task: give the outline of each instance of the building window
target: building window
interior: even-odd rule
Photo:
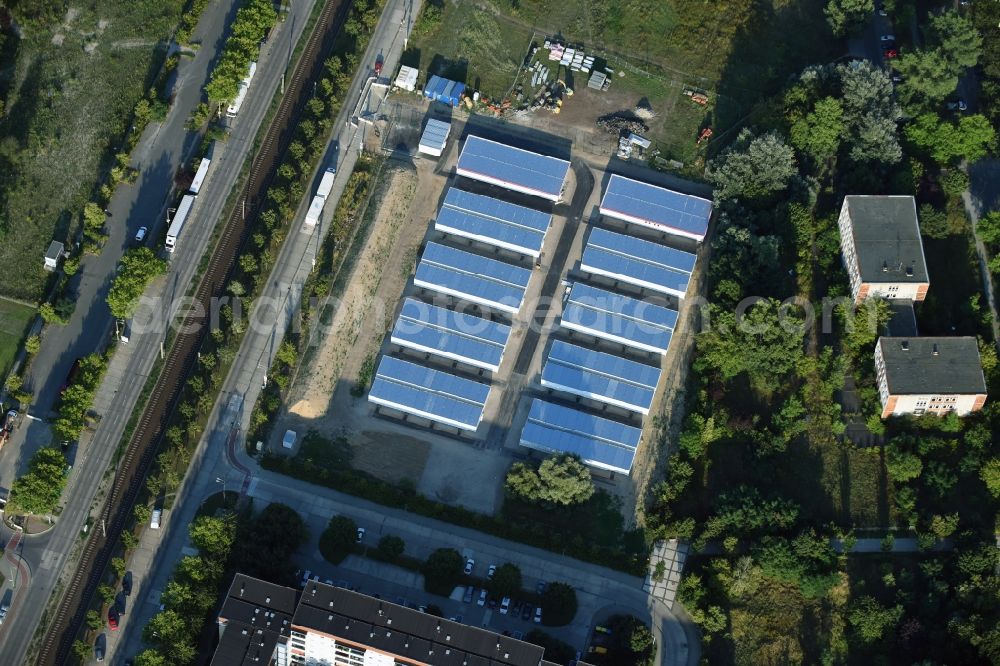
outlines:
[[[921,415],[925,413],[925,409],[923,408],[917,408],[913,411],[914,415]]]

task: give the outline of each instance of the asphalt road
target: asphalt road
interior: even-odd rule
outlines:
[[[64,497],[66,505],[55,527],[43,535],[24,538],[23,558],[31,573],[31,584],[18,589],[11,612],[0,630],[0,664],[21,664],[38,623],[86,520],[99,483],[107,470],[139,393],[158,354],[162,333],[134,334],[127,346],[120,347],[111,366],[121,365],[121,372],[109,373],[100,389],[108,405],[94,434],[82,436]],[[240,116],[233,123],[231,136],[221,148],[169,267],[169,274],[146,293],[168,299],[185,294],[262,119],[286,69],[290,52],[300,34],[313,5],[313,0],[294,2],[290,14],[274,31],[262,53],[256,75]],[[195,138],[182,129],[191,107],[198,102],[211,61],[222,42],[223,30],[231,18],[235,0],[210,4],[195,33],[205,38],[196,58],[180,63],[176,103],[166,123],[160,129],[150,128],[149,148],[140,152],[142,175],[135,186],[119,188],[114,205],[129,213],[130,223],[150,225],[149,211],[160,211],[152,216],[162,220],[174,172],[171,163],[179,164],[185,147],[193,147]],[[2,465],[2,460],[27,458],[19,453],[27,427],[17,433],[21,440],[5,447],[0,465],[0,481],[8,487],[14,472],[14,464]],[[104,308],[102,292],[107,286],[106,278],[97,288],[95,308]],[[81,323],[80,335],[93,335],[88,329],[98,323]],[[106,333],[102,332],[93,339],[94,348]],[[98,260],[112,256],[108,247]],[[170,141],[168,127],[179,134]],[[69,350],[70,364],[78,352]],[[86,311],[79,304],[77,310],[81,317]],[[48,337],[42,345],[55,344]],[[82,353],[93,351],[81,345]],[[64,380],[58,375],[56,387]],[[104,324],[111,324],[109,313]]]

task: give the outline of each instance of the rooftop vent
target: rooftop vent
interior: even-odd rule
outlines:
[[[908,351],[909,349],[909,343],[906,339],[900,343],[902,351]]]
[[[370,632],[370,638],[374,638],[375,634],[374,632]]]
[[[328,621],[332,621],[332,620],[334,616],[331,614],[329,615],[328,616]]]
[[[334,603],[332,600],[330,601],[329,602],[329,607],[333,607]]]
[[[445,637],[446,642],[451,640],[451,636],[452,635],[448,634]]]
[[[241,632],[242,635],[247,635],[248,633],[246,629],[242,629]]]
[[[509,653],[504,653],[504,659],[509,659]]]
[[[445,652],[446,655],[450,655],[450,649],[446,649]]]
[[[391,625],[392,620],[391,618],[387,618],[386,620],[386,624],[389,625]]]
[[[242,597],[244,594],[245,587],[245,583],[241,583],[240,596]]]
[[[270,603],[271,601],[271,599],[268,595],[265,599],[265,603]]]

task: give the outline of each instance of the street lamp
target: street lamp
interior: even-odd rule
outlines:
[[[217,483],[221,483],[223,488],[223,501],[225,504],[226,498],[226,492],[225,479],[221,477],[216,477],[215,482]]]

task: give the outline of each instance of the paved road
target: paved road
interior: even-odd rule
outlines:
[[[73,472],[63,496],[67,503],[55,528],[44,535],[24,538],[23,557],[32,575],[30,587],[20,587],[14,604],[23,604],[0,628],[0,664],[21,664],[41,616],[86,519],[99,483],[105,474],[142,386],[154,363],[162,337],[160,332],[139,333],[135,331],[129,344],[118,348],[94,405],[102,420],[94,433],[84,435],[73,453]],[[277,27],[261,55],[256,76],[240,116],[234,121],[230,138],[221,146],[177,250],[171,257],[170,272],[149,290],[146,297],[163,299],[152,303],[162,303],[186,292],[261,121],[285,71],[291,48],[301,34],[314,0],[295,2],[287,19]],[[213,49],[217,49],[236,0],[210,4],[195,33],[202,36],[205,43],[194,60],[181,63],[178,95],[191,94],[197,102]],[[149,210],[162,210],[174,171],[166,165],[171,158],[171,145],[165,145],[156,162],[143,161],[142,170],[159,174],[160,180],[133,188],[121,188],[117,196],[128,196],[123,190],[139,189],[154,202]],[[177,102],[165,126],[175,122],[182,126],[186,116]],[[0,467],[0,481],[9,487],[14,466]],[[0,459],[18,455],[18,446],[7,446]],[[175,152],[181,150],[181,143],[194,139],[186,138],[172,145]],[[22,445],[28,427],[18,432]],[[159,196],[144,191],[154,189],[159,186]],[[153,138],[150,145],[158,145],[158,139]]]

